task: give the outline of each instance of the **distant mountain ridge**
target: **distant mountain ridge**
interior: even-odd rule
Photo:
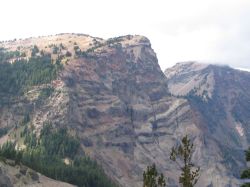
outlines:
[[[223,157],[229,159],[231,163],[227,166],[233,171],[237,171],[233,174],[237,175],[240,171],[240,168],[236,169],[239,162],[240,155],[242,155],[242,151],[248,148],[250,140],[250,127],[249,129],[250,112],[249,108],[250,104],[250,87],[249,83],[250,79],[250,73],[245,71],[236,70],[227,66],[207,65],[192,62],[186,63],[178,64],[172,68],[166,70],[165,73],[168,78],[168,87],[171,93],[175,95],[181,95],[187,98],[194,109],[200,113],[199,115],[203,120],[203,125],[212,135],[214,140],[219,144]],[[241,160],[241,161],[243,165],[243,160]],[[169,74],[173,76],[168,76]],[[184,84],[184,86],[179,86]]]

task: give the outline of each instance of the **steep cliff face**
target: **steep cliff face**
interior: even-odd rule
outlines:
[[[141,186],[141,175],[148,162],[153,161],[148,149],[144,150],[144,146],[150,149],[149,145],[153,145],[157,142],[158,136],[162,136],[167,133],[159,129],[162,124],[156,120],[157,113],[164,112],[174,100],[168,96],[165,77],[157,63],[156,55],[151,48],[148,39],[139,36],[121,38],[121,44],[117,47],[109,47],[105,46],[89,54],[89,56],[72,61],[65,69],[61,76],[69,89],[69,120],[70,126],[77,129],[78,132],[86,151],[102,163],[105,167],[107,172],[124,186]]]
[[[200,165],[202,173],[198,186],[224,186],[237,184],[235,177],[241,168],[245,165],[243,153],[244,146],[248,144],[249,129],[248,97],[250,88],[244,85],[249,81],[249,74],[208,65],[190,64],[180,64],[167,71],[165,76],[158,65],[156,56],[147,38],[140,36],[126,36],[105,40],[84,35],[71,35],[67,34],[49,38],[28,40],[21,49],[25,53],[30,50],[30,45],[37,43],[39,50],[43,49],[45,53],[53,52],[48,46],[54,43],[62,46],[57,54],[52,55],[54,61],[59,58],[64,65],[56,80],[49,83],[31,87],[29,91],[7,104],[2,101],[0,118],[2,127],[10,129],[9,134],[1,138],[2,142],[8,139],[16,139],[11,134],[22,120],[24,115],[29,113],[34,132],[39,133],[45,122],[50,122],[55,127],[66,127],[80,139],[82,149],[84,153],[96,159],[105,169],[109,176],[125,187],[137,187],[142,186],[142,174],[148,164],[156,163],[158,169],[168,177],[168,183],[173,186],[178,180],[179,171],[176,165],[169,160],[170,149],[187,133],[195,143],[194,159],[196,164]],[[41,100],[41,90],[52,86],[53,92]],[[16,50],[20,44],[13,43],[4,44],[10,50]],[[230,80],[234,82],[235,87],[231,86]]]

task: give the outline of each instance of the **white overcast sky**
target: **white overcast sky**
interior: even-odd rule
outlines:
[[[137,34],[144,35],[150,39],[154,50],[157,54],[160,66],[163,70],[173,65],[177,62],[194,60],[204,62],[228,64],[234,67],[250,68],[250,0],[1,0],[0,5],[0,16],[1,20],[0,35],[0,40],[7,40],[17,38],[24,38],[32,36],[37,36],[61,33],[82,33],[100,37],[106,38],[130,34]]]

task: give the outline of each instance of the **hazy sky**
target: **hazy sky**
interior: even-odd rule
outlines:
[[[0,36],[0,40],[6,40],[10,39],[70,32],[90,34],[91,35],[106,38],[129,34],[139,34],[147,36],[151,41],[152,45],[158,57],[160,66],[164,69],[173,65],[177,62],[184,61],[195,60],[205,62],[228,64],[234,67],[250,68],[250,0],[21,0],[2,0],[0,3],[0,15],[1,19]]]

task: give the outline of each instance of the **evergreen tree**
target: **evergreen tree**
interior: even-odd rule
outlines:
[[[154,163],[152,166],[148,166],[146,171],[143,172],[143,187],[165,187],[166,185],[165,179],[162,173],[159,176],[155,165]]]
[[[31,55],[34,57],[39,51],[38,47],[35,45],[34,46],[31,51]]]
[[[200,168],[195,166],[192,162],[191,160],[193,152],[193,145],[187,135],[182,139],[182,140],[180,145],[172,148],[170,159],[177,163],[180,168],[182,172],[180,177],[179,178],[179,183],[184,187],[194,187],[198,180],[199,176]]]
[[[249,168],[245,170],[244,170],[241,175],[241,178],[244,179],[250,179],[250,168]],[[246,154],[246,161],[249,162],[250,160],[250,147],[246,152],[245,156]],[[250,187],[250,183],[245,183],[247,184],[243,184],[242,187]]]

